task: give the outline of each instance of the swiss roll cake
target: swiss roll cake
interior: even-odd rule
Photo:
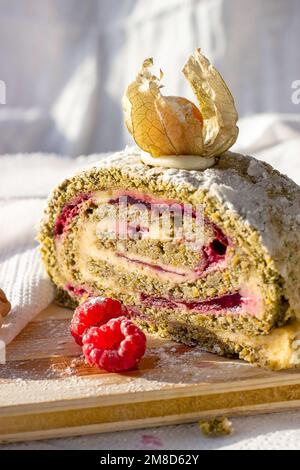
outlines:
[[[125,304],[132,319],[145,331],[191,345],[198,344],[206,350],[225,356],[236,356],[257,364],[277,369],[296,366],[300,360],[300,230],[299,206],[300,189],[293,181],[276,171],[269,165],[252,157],[226,151],[216,162],[214,166],[201,171],[149,166],[141,161],[141,149],[127,148],[64,180],[51,194],[41,225],[39,237],[44,264],[57,289],[57,299],[61,305],[74,307],[90,296],[105,296],[119,299]]]

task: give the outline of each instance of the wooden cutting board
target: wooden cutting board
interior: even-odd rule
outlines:
[[[241,361],[228,360],[182,345],[155,338],[149,338],[147,352],[140,364],[138,370],[120,374],[109,373],[87,366],[82,359],[80,349],[70,337],[68,329],[72,312],[52,305],[26,327],[7,349],[7,364],[0,366],[0,441],[13,441],[75,435],[195,421],[200,418],[217,415],[253,414],[300,407],[300,371],[272,372],[254,367]]]

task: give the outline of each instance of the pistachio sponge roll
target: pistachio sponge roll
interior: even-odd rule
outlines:
[[[126,149],[78,173],[62,182],[53,192],[48,202],[39,235],[43,260],[48,273],[57,287],[57,299],[61,304],[73,307],[89,296],[100,295],[118,298],[127,306],[134,321],[146,330],[188,344],[200,344],[204,349],[223,355],[237,355],[249,361],[275,368],[294,367],[298,362],[298,323],[300,319],[300,189],[295,183],[266,164],[251,157],[227,152],[219,159],[214,167],[201,171],[191,171],[151,167],[141,162],[139,149]]]

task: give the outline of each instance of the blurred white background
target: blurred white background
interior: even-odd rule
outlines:
[[[119,149],[132,141],[124,126],[121,105],[121,97],[127,84],[134,78],[144,58],[153,55],[156,65],[164,70],[164,94],[175,94],[194,99],[181,71],[182,65],[198,45],[221,72],[233,93],[241,117],[259,113],[300,113],[300,105],[292,102],[292,83],[300,78],[300,0],[62,0],[25,0],[0,0],[0,79],[6,83],[6,104],[0,104],[0,153],[30,152],[35,151],[54,152],[73,156]]]

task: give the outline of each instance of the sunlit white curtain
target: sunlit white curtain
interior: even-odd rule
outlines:
[[[201,46],[203,51],[221,71],[233,92],[241,116],[263,112],[300,113],[300,105],[292,104],[292,82],[300,78],[300,0],[84,0],[25,0],[0,0],[0,79],[6,84],[6,104],[0,104],[0,152],[49,151],[72,155],[118,149],[132,141],[124,127],[120,102],[125,87],[135,75],[143,59],[148,56],[154,56],[156,65],[164,70],[165,94],[182,94],[192,99],[192,94],[180,70],[186,59],[196,46]]]

